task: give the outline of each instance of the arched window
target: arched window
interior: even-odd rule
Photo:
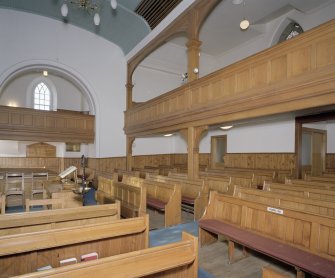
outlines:
[[[51,110],[51,96],[50,91],[48,87],[44,82],[41,82],[37,84],[34,90],[34,109],[45,110]]]
[[[281,35],[278,41],[278,43],[288,40],[304,32],[301,26],[296,22],[291,22],[284,30]]]

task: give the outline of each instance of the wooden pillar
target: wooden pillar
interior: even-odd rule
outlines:
[[[295,173],[293,173],[295,178],[297,178],[301,179],[302,177],[302,134],[302,124],[301,122],[296,120],[295,125],[295,147],[296,163]]]
[[[133,84],[128,82],[125,86],[126,86],[127,91],[126,102],[126,108],[127,110],[131,108],[132,106],[133,101],[132,100],[132,91],[134,86]]]
[[[126,145],[127,150],[126,157],[127,155],[126,162],[126,167],[127,171],[131,171],[132,169],[132,146],[135,139],[135,137],[131,137],[127,136],[127,143],[126,141],[127,147]]]
[[[186,45],[188,49],[188,82],[198,79],[198,72],[194,72],[196,68],[199,72],[199,57],[201,41],[194,39],[190,39]]]
[[[194,179],[199,178],[199,146],[201,139],[209,127],[205,126],[201,126],[199,127],[189,127],[186,131],[186,129],[179,132],[184,136],[184,137],[187,142],[188,146],[188,179]]]

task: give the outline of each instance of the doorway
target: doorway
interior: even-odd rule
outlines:
[[[224,166],[224,155],[226,154],[227,150],[227,135],[223,135],[219,136],[212,136],[211,139],[211,166],[213,169],[218,168],[223,168]]]
[[[302,142],[301,146],[302,162],[302,178],[307,174],[314,176],[321,176],[325,169],[326,146],[327,130],[314,129],[310,128],[302,127]]]

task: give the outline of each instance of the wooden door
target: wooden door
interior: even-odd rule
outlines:
[[[321,176],[325,168],[326,145],[326,141],[327,133],[325,130],[321,130],[308,128],[303,128],[302,131],[303,135],[302,146],[302,171],[303,177],[305,172],[314,176]]]

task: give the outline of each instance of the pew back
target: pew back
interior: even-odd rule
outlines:
[[[314,188],[310,186],[303,186],[292,184],[283,184],[273,183],[269,184],[265,183],[263,187],[263,190],[268,191],[270,191],[278,193],[291,195],[303,197],[328,201],[335,202],[335,190],[322,189],[318,188]]]
[[[34,272],[39,268],[49,265],[55,268],[61,266],[60,261],[69,258],[74,258],[79,262],[82,255],[93,252],[97,252],[100,259],[115,255],[143,249],[148,247],[148,216],[129,219],[117,220],[108,223],[104,223],[84,225],[77,227],[56,229],[52,231],[43,231],[25,234],[0,237],[0,268],[1,270],[0,277],[9,277]]]
[[[335,218],[335,203],[327,201],[313,199],[302,197],[298,197],[285,194],[276,193],[269,191],[265,191],[261,190],[244,188],[240,187],[235,187],[234,193],[234,197],[250,201],[264,204],[272,206],[294,210],[316,214],[322,215]]]
[[[97,192],[97,201],[100,203],[104,203],[107,201],[114,202],[114,200],[119,200],[121,204],[121,217],[127,218],[145,215],[146,211],[146,187],[140,184],[136,185],[127,184],[99,176],[99,189]]]
[[[27,278],[48,277],[76,277],[80,278],[99,277],[113,277],[118,278],[121,274],[125,277],[171,277],[196,278],[198,270],[198,243],[195,237],[183,232],[182,237],[182,241],[165,245],[108,257],[98,261],[81,263],[70,267],[63,267],[56,269],[33,273],[23,276]]]
[[[51,210],[29,212],[10,214],[0,215],[0,236],[17,234],[20,233],[25,233],[68,227],[80,226],[86,224],[109,222],[115,220],[120,219],[120,203],[118,202],[114,204],[95,206],[89,206],[74,208]]]

